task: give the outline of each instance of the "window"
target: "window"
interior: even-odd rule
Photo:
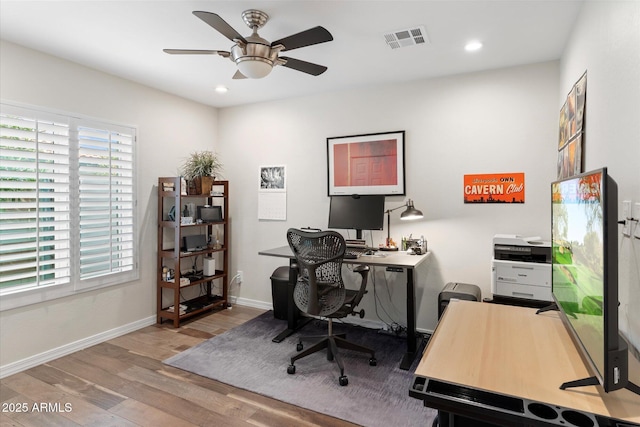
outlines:
[[[44,112],[2,104],[0,114],[0,284],[1,308],[5,309],[67,295],[83,290],[135,280],[138,274],[136,247],[134,153],[135,132],[134,128]]]

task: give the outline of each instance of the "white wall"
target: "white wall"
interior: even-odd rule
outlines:
[[[218,123],[216,109],[189,101],[47,55],[3,41],[0,46],[0,92],[3,100],[80,114],[109,121],[137,126],[138,136],[137,145],[138,221],[140,236],[140,280],[127,284],[7,311],[0,312],[0,366],[6,366],[74,343],[137,322],[155,322],[156,304],[156,189],[158,176],[175,176],[180,163],[191,150],[215,149]]]
[[[486,298],[490,296],[490,270],[492,254],[492,237],[497,233],[550,236],[549,184],[555,177],[558,116],[558,62],[552,62],[500,70],[392,85],[220,110],[219,146],[231,185],[232,243],[232,270],[244,270],[244,283],[232,293],[248,300],[271,301],[269,275],[278,265],[286,265],[286,261],[257,255],[259,250],[286,244],[286,228],[308,226],[326,228],[329,202],[327,187],[326,137],[401,130],[406,130],[406,193],[425,214],[424,220],[399,223],[399,211],[392,218],[392,236],[396,241],[410,233],[426,236],[432,254],[425,267],[418,270],[417,293],[417,327],[432,331],[437,321],[437,296],[445,284],[452,281],[478,284]],[[525,172],[527,203],[520,205],[491,205],[463,204],[463,174]],[[258,172],[259,165],[287,165],[287,221],[257,221]],[[375,275],[378,293],[382,301],[388,301],[385,283],[389,284],[392,302],[384,304],[395,321],[406,325],[404,276],[379,270]],[[372,287],[363,304],[369,319],[376,319]],[[387,197],[388,208],[401,205],[404,197]],[[373,233],[373,246],[383,243],[386,231]]]
[[[587,70],[587,91],[585,129],[586,139],[584,149],[586,171],[605,166],[618,184],[620,219],[622,212],[622,200],[640,201],[640,108],[638,103],[640,99],[640,1],[586,1],[578,17],[561,63],[559,108],[573,84]],[[626,238],[619,234],[619,288],[621,305],[619,310],[620,326],[636,348],[640,349],[640,239]]]

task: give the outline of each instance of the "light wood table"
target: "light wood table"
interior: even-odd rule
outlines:
[[[483,419],[495,424],[508,426],[521,425],[603,426],[634,425],[640,423],[640,396],[625,389],[607,393],[599,386],[588,386],[562,390],[558,387],[565,382],[592,376],[558,314],[552,311],[536,314],[536,309],[503,305],[452,300],[439,323],[416,370],[414,380],[410,388],[410,395],[424,400],[426,405],[448,413],[456,413],[468,418]],[[640,383],[640,369],[638,361],[629,353],[629,378],[636,384]],[[494,403],[493,398],[504,397],[504,403]],[[615,424],[610,418],[627,422],[622,424]],[[518,414],[520,405],[524,406],[522,414]]]

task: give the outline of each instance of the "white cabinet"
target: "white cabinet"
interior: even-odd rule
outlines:
[[[492,293],[496,295],[509,297],[529,299],[545,301],[552,301],[551,288],[551,264],[544,263],[522,262],[495,260],[494,258],[492,265]]]

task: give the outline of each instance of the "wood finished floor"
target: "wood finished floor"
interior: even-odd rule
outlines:
[[[264,310],[236,306],[231,310],[222,310],[186,323],[176,330],[168,324],[150,326],[0,380],[0,399],[2,403],[0,426],[153,426],[230,426],[272,426],[276,427],[301,426],[346,427],[353,424],[208,379],[162,364],[163,360],[262,314]],[[33,411],[34,403],[39,409],[41,404],[49,405],[41,411]],[[27,412],[16,412],[16,408],[26,404]]]

